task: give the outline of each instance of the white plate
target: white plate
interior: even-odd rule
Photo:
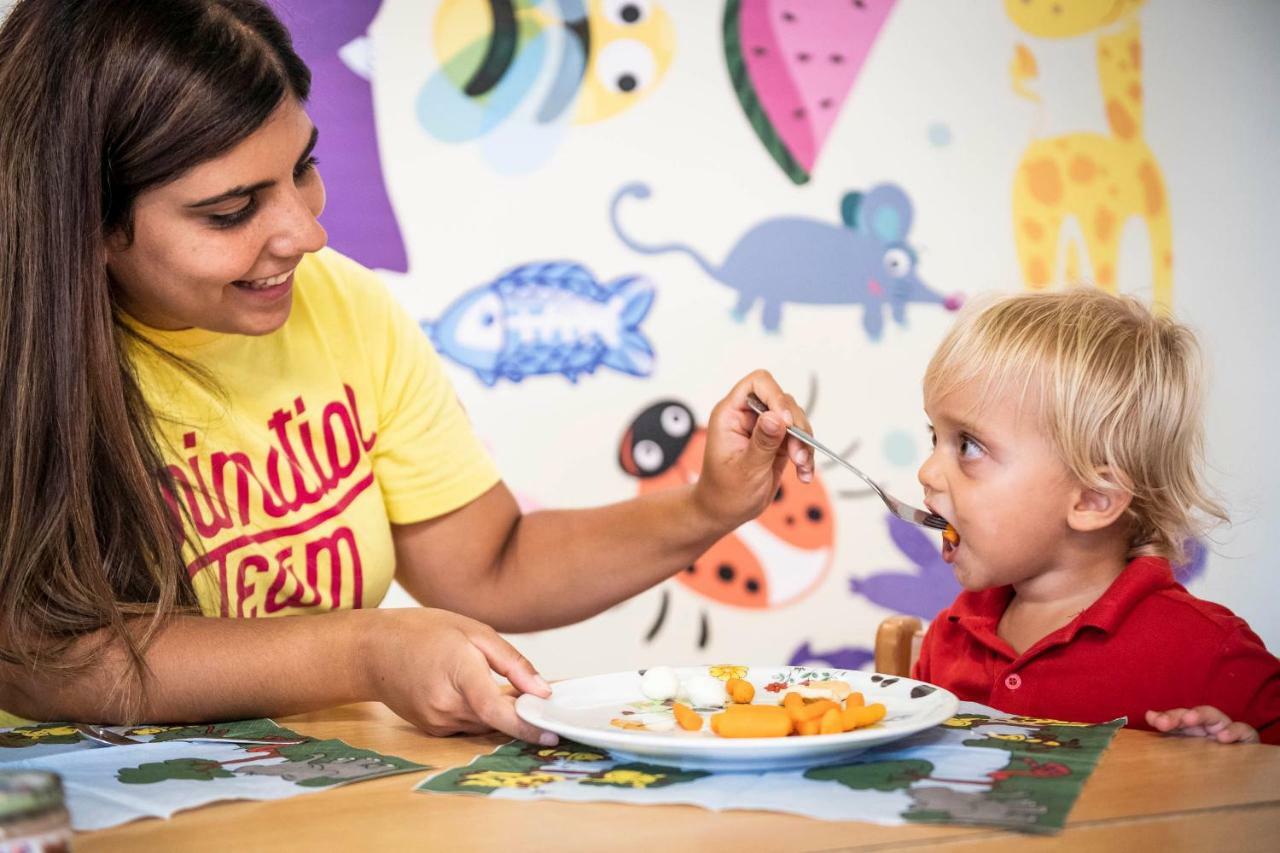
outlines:
[[[780,666],[701,666],[674,668],[681,681],[695,675],[744,678],[756,687],[755,704],[780,702],[787,688],[807,680],[844,680],[864,695],[867,704],[882,702],[887,708],[886,718],[874,725],[842,734],[769,738],[722,738],[709,731],[709,720],[699,732],[684,731],[675,726],[670,704],[648,700],[641,691],[641,672],[628,671],[555,682],[549,700],[526,694],[516,699],[517,714],[529,723],[584,744],[607,749],[617,758],[724,771],[782,770],[838,762],[867,749],[937,725],[957,713],[958,700],[950,691],[912,679],[836,669]],[[710,710],[699,709],[708,720]]]

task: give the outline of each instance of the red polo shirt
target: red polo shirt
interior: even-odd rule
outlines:
[[[931,623],[912,676],[945,687],[962,699],[983,703],[1009,713],[1084,722],[1102,722],[1125,715],[1133,728],[1147,729],[1145,711],[1211,705],[1257,729],[1265,743],[1280,744],[1280,662],[1241,619],[1222,606],[1195,598],[1174,580],[1168,561],[1145,556],[1132,561],[1101,597],[1066,626],[1044,637],[1019,656],[997,633],[997,625],[1013,593],[1011,586],[963,593]]]

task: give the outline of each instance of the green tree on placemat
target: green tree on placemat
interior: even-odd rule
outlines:
[[[223,768],[222,764],[216,760],[197,758],[170,759],[162,762],[145,763],[134,768],[122,768],[117,771],[117,778],[121,783],[136,784],[148,784],[170,780],[185,780],[208,781],[219,778],[232,778],[235,774]]]
[[[917,759],[907,759],[871,762],[811,769],[804,774],[806,778],[818,781],[834,781],[852,789],[886,791],[903,790],[920,780],[928,778],[934,769],[934,765],[928,761]]]
[[[676,767],[636,763],[625,763],[580,779],[580,784],[637,789],[653,789],[692,781],[712,774],[706,771],[686,770]]]

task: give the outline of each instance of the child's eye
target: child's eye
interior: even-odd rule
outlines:
[[[245,222],[255,212],[257,205],[256,197],[250,197],[247,203],[239,209],[225,214],[210,214],[208,218],[215,228],[230,228]]]
[[[961,458],[966,459],[974,459],[978,458],[983,454],[984,450],[980,444],[970,437],[963,434],[960,438],[959,447]]]
[[[932,425],[928,425],[927,430],[929,434],[930,443],[931,447],[936,448],[937,444],[937,435],[935,430]]]

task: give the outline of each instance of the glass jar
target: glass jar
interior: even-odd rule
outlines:
[[[17,771],[0,771],[0,853],[60,853],[71,850],[72,831],[60,779],[56,774],[42,771],[21,770]]]

